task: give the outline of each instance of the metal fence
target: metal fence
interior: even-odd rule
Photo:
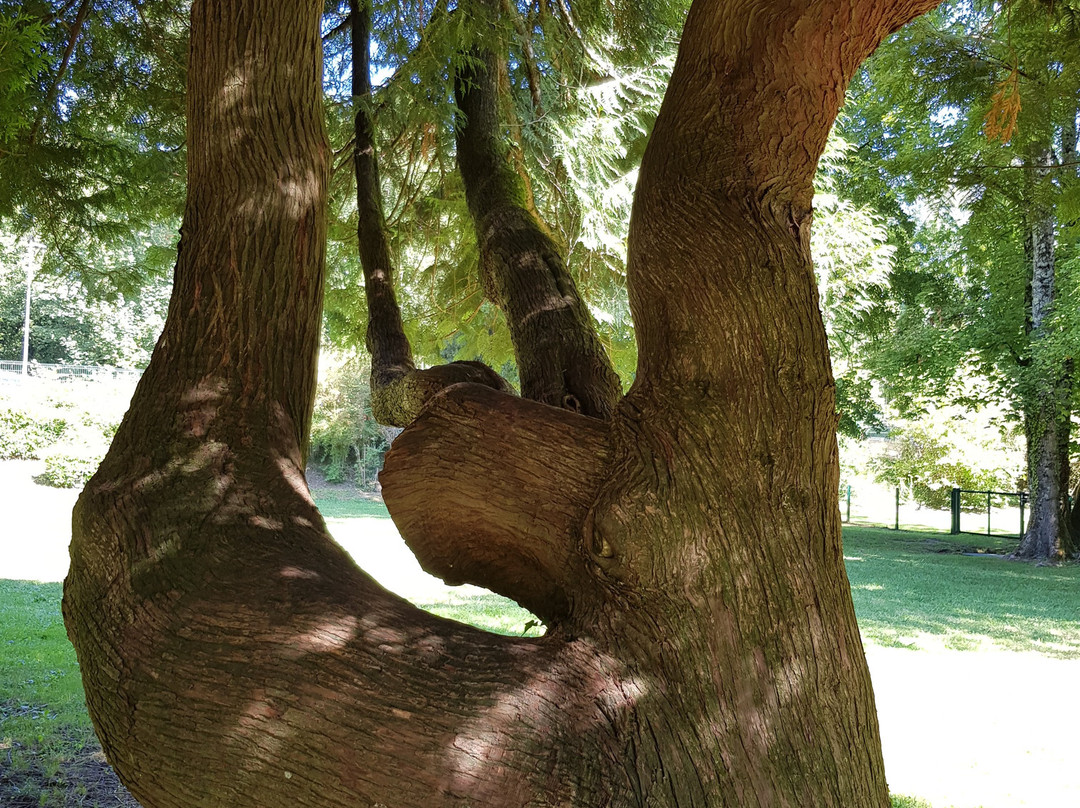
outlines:
[[[1025,512],[1029,496],[1026,492],[1011,492],[981,491],[952,488],[951,493],[951,534],[1010,535],[1023,536],[1025,528]],[[1018,533],[1011,533],[1018,528]]]
[[[956,535],[969,534],[1006,538],[1018,538],[1023,535],[1028,494],[1021,492],[973,491],[965,489],[942,489],[937,507],[917,502],[905,488],[880,485],[842,485],[839,492],[841,515],[844,523]]]
[[[34,378],[47,379],[97,381],[138,380],[142,374],[142,370],[115,367],[59,364],[44,364],[31,361],[26,369],[25,375]],[[0,376],[10,380],[13,376],[24,376],[23,362],[15,360],[0,360]]]

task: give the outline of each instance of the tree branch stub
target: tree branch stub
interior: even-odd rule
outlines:
[[[458,385],[434,397],[420,417],[395,440],[381,475],[386,503],[403,538],[426,570],[451,584],[474,583],[514,599],[548,622],[565,617],[584,586],[585,563],[580,537],[585,516],[594,499],[609,452],[605,423],[475,385]]]

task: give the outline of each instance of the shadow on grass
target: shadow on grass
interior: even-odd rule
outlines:
[[[930,636],[957,650],[972,650],[988,643],[1012,651],[1034,651],[1060,658],[1080,657],[1080,566],[1040,567],[987,555],[965,555],[954,551],[964,549],[963,543],[952,544],[938,536],[848,526],[844,531],[845,557],[861,631],[866,639],[885,646],[923,647]]]
[[[9,736],[6,731],[0,731],[0,804],[6,808],[65,808],[76,806],[90,808],[139,808],[139,804],[121,783],[104,756],[92,732],[65,726],[55,728],[44,742],[24,743]],[[0,704],[0,715],[12,704]],[[29,705],[17,705],[17,709],[26,709]]]

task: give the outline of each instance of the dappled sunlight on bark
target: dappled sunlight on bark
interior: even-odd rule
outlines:
[[[882,808],[888,804],[873,700],[840,555],[833,383],[809,257],[810,180],[847,78],[882,36],[935,0],[693,3],[669,92],[643,160],[631,231],[628,278],[640,349],[637,377],[625,399],[580,301],[565,327],[548,318],[551,301],[574,299],[572,280],[546,240],[503,239],[527,214],[483,184],[500,166],[498,111],[478,60],[457,75],[459,157],[481,244],[482,274],[510,315],[526,399],[506,395],[498,375],[475,363],[415,374],[390,287],[383,301],[398,327],[385,351],[388,388],[407,381],[386,411],[411,421],[388,458],[382,484],[390,513],[423,565],[446,580],[480,583],[516,599],[550,624],[543,639],[512,639],[434,617],[381,588],[330,537],[304,480],[324,280],[328,157],[318,76],[322,4],[195,0],[189,78],[189,193],[168,323],[108,456],[78,502],[64,607],[96,729],[117,772],[149,808],[213,805],[340,808],[389,803],[402,808],[538,808],[555,805]],[[390,264],[364,261],[373,286],[390,277]],[[529,248],[532,283],[522,283],[521,246]],[[487,382],[444,387],[466,376]]]

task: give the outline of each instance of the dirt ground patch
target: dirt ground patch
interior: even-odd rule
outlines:
[[[0,805],[6,808],[139,808],[139,804],[129,793],[106,760],[100,746],[94,737],[61,732],[51,742],[62,746],[68,753],[58,758],[57,753],[46,754],[39,748],[0,740]],[[47,706],[19,705],[8,702],[0,706],[0,711],[6,715],[47,711]]]

